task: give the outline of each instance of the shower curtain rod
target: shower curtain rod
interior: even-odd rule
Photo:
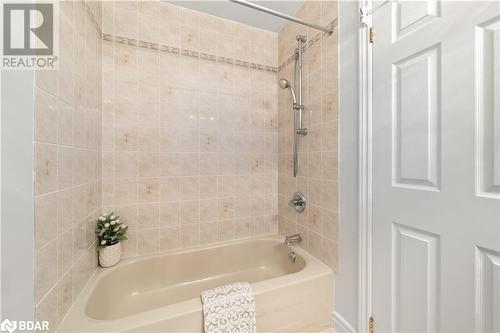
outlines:
[[[228,0],[234,3],[248,7],[254,9],[276,16],[283,18],[287,20],[319,30],[323,31],[329,34],[333,33],[333,28],[330,28],[322,26],[307,22],[301,19],[270,9],[250,2],[245,0]]]

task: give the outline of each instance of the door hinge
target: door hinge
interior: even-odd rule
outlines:
[[[369,29],[369,42],[372,43],[374,42],[374,29],[375,28],[371,27]]]
[[[372,315],[369,319],[369,326],[368,324],[369,329],[369,333],[374,333],[375,331],[375,321]]]

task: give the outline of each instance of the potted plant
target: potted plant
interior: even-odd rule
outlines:
[[[119,262],[121,255],[121,248],[120,241],[127,239],[126,234],[128,226],[120,222],[119,216],[116,216],[112,213],[108,214],[104,212],[98,219],[96,227],[96,233],[99,240],[99,264],[103,267],[109,267],[113,266]]]

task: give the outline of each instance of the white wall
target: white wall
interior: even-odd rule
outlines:
[[[33,173],[33,159],[34,77],[33,71],[2,71],[1,76],[1,210],[1,275],[0,279],[1,293],[1,306],[0,319],[4,319],[29,321],[34,319],[34,246],[33,187],[32,177]]]
[[[336,296],[335,303],[335,327],[338,332],[357,331],[358,321],[358,174],[358,116],[359,112],[358,101],[358,43],[359,21],[359,5],[357,1],[339,1],[339,8],[339,129],[340,133],[339,178],[339,266],[335,282],[335,292]]]

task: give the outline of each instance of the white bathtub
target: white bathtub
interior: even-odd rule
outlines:
[[[100,269],[86,287],[59,328],[59,332],[203,332],[202,317],[202,306],[199,295],[201,291],[236,281],[249,281],[256,296],[257,332],[318,332],[329,326],[333,307],[333,274],[331,269],[298,247],[284,245],[282,237],[272,236],[263,238],[252,239],[127,260],[112,268]],[[293,250],[297,255],[296,261],[292,262],[288,255]]]

